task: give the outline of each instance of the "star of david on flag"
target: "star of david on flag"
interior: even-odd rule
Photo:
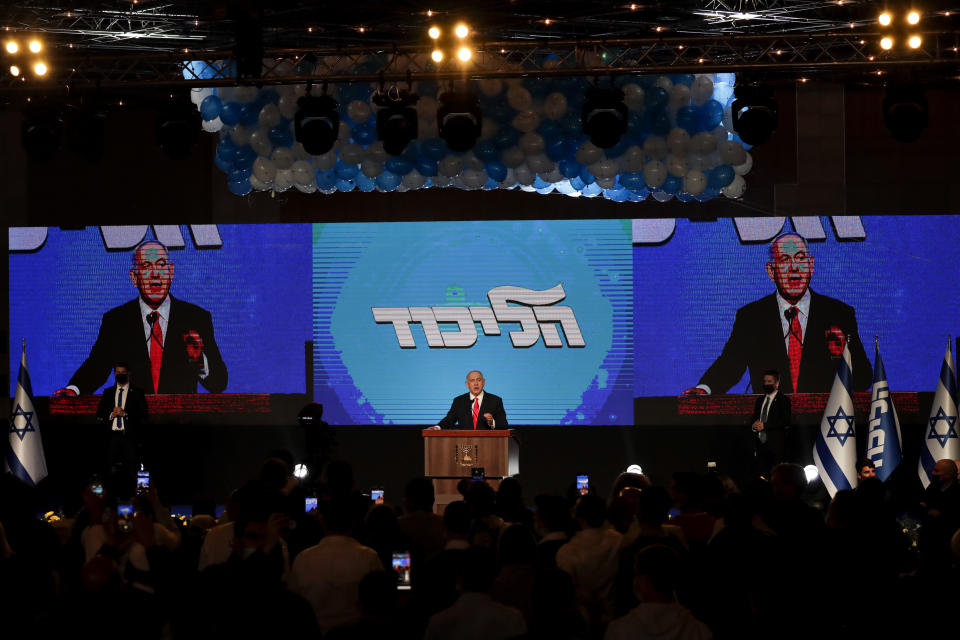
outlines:
[[[5,468],[28,484],[35,485],[48,475],[38,421],[34,406],[24,344],[18,376],[14,402],[14,410],[11,417],[9,432],[9,447],[6,454]]]
[[[957,384],[950,338],[948,338],[946,351],[941,368],[928,423],[929,428],[925,432],[924,442],[921,447],[918,469],[918,473],[924,487],[930,486],[932,469],[937,461],[946,458],[954,460],[960,458],[960,439],[957,432],[958,409],[957,404]]]
[[[819,475],[832,498],[837,491],[856,487],[856,468],[857,450],[854,426],[854,410],[851,392],[853,376],[852,371],[852,358],[847,344],[845,344],[831,391],[824,413],[813,450],[813,456]]]
[[[877,476],[882,481],[886,481],[902,460],[902,437],[897,413],[890,394],[888,382],[877,344],[875,353],[874,376],[869,417],[869,430],[867,436],[866,457],[874,462]]]

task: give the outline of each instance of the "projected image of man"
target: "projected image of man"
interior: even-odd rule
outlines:
[[[196,393],[198,383],[212,393],[221,393],[227,387],[227,370],[215,340],[211,314],[198,306],[173,297],[170,292],[174,274],[174,266],[164,245],[153,240],[141,244],[133,254],[133,264],[129,272],[130,281],[139,291],[139,297],[104,313],[96,341],[89,355],[70,380],[69,386],[57,392],[63,394],[93,393],[104,383],[114,363],[118,361],[129,362],[131,376],[139,381],[147,393],[171,394]]]
[[[872,369],[859,338],[855,312],[852,307],[838,300],[817,293],[810,288],[814,267],[814,260],[803,237],[795,233],[784,233],[772,242],[766,268],[767,275],[776,286],[776,292],[742,307],[737,312],[731,333],[720,355],[702,376],[697,386],[684,393],[726,393],[748,370],[753,391],[759,391],[763,383],[763,371],[772,368],[782,372],[780,392],[829,392],[846,337],[850,336],[850,349],[853,360],[854,390],[863,391],[871,387]]]
[[[502,400],[499,396],[484,391],[485,379],[480,371],[475,370],[468,373],[465,383],[469,391],[455,398],[447,415],[433,429],[447,428],[472,429],[474,430],[485,429],[507,428],[508,424]]]

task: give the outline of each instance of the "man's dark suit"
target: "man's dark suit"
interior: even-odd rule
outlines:
[[[135,299],[104,313],[97,339],[88,357],[72,377],[70,383],[78,388],[81,393],[92,393],[103,384],[112,368],[119,362],[127,363],[133,380],[142,385],[148,393],[174,394],[197,392],[197,367],[189,361],[184,336],[188,331],[195,330],[202,340],[210,374],[200,382],[210,393],[220,393],[227,387],[227,371],[216,343],[210,313],[200,307],[170,296],[171,303],[164,345],[158,389],[153,389],[152,375],[139,300]]]
[[[467,430],[473,430],[472,406],[469,392],[455,398],[447,415],[437,424],[441,427],[448,429],[456,427]],[[484,416],[485,412],[493,415],[496,429],[506,428],[508,424],[502,400],[501,398],[488,392],[484,392],[482,401],[480,405],[477,423],[477,429],[490,429]]]
[[[107,456],[105,469],[109,469],[112,464],[121,464],[128,475],[135,472],[138,461],[142,461],[142,448],[145,438],[145,428],[148,412],[145,396],[142,390],[129,384],[126,390],[127,396],[123,403],[127,416],[123,418],[124,426],[123,433],[112,429],[113,420],[109,417],[116,406],[116,384],[105,389],[99,401],[96,416],[105,426],[101,432],[101,438],[105,444],[101,449]]]
[[[790,398],[779,392],[774,397],[768,409],[763,431],[753,435],[757,472],[766,475],[775,464],[782,462],[792,461],[795,447],[795,439],[791,425],[791,405]],[[750,420],[751,425],[761,418],[762,408],[767,395],[762,395],[756,399],[754,411]],[[763,442],[760,433],[766,434],[766,442]]]
[[[804,335],[798,386],[794,390],[776,294],[772,294],[741,307],[737,312],[731,334],[720,355],[704,374],[699,383],[710,387],[712,393],[725,393],[742,378],[744,369],[748,368],[753,391],[761,390],[764,370],[775,369],[781,373],[780,389],[782,393],[830,392],[838,363],[827,347],[827,331],[834,327],[849,335],[854,377],[854,391],[866,391],[872,383],[872,368],[859,337],[854,308],[840,301],[811,291],[811,298],[806,329]]]

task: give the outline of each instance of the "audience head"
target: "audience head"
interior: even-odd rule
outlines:
[[[932,481],[941,489],[947,489],[957,482],[958,471],[957,464],[951,459],[942,459],[937,461],[932,471]]]
[[[328,535],[344,535],[348,536],[351,534],[353,525],[351,512],[349,504],[346,500],[340,499],[335,499],[323,503],[321,510],[321,519],[324,531]]]
[[[694,509],[698,510],[702,509],[703,503],[704,488],[703,478],[700,474],[688,471],[676,472],[673,475],[673,483],[671,487],[671,493],[675,506],[681,509]]]
[[[282,459],[272,457],[265,460],[260,468],[259,479],[264,485],[275,489],[281,491],[286,487],[290,469]]]
[[[869,459],[862,459],[857,462],[857,476],[858,480],[875,477],[876,471],[875,463]]]
[[[830,503],[828,510],[827,523],[828,527],[835,529],[853,529],[856,525],[858,521],[858,505],[857,494],[852,490],[839,490],[834,496]]]
[[[516,515],[517,512],[521,512],[525,509],[522,492],[522,486],[519,480],[514,477],[507,477],[501,481],[496,494],[496,504],[498,513],[502,516]]]
[[[281,511],[281,500],[279,492],[275,487],[265,485],[261,482],[254,481],[237,490],[233,495],[238,505],[237,516],[233,522],[234,545],[234,551],[242,557],[246,557],[259,550],[263,549],[268,543],[268,522],[272,513]]]
[[[636,489],[643,489],[652,485],[648,477],[638,473],[624,472],[619,474],[612,487],[610,499],[612,500],[620,495],[626,490],[631,488]]]
[[[463,551],[458,558],[457,577],[461,592],[471,592],[484,593],[489,592],[496,577],[496,563],[493,551],[484,547],[474,546]]]
[[[667,520],[671,502],[669,494],[665,488],[658,486],[653,486],[642,490],[638,498],[638,520],[643,524],[657,527],[662,525]]]
[[[499,557],[501,566],[530,564],[534,564],[536,553],[536,540],[527,526],[520,524],[511,524],[501,534],[498,546]]]
[[[567,532],[571,526],[570,510],[565,500],[559,496],[544,494],[536,497],[534,501],[536,508],[536,519],[537,525],[544,534],[555,532]]]
[[[446,505],[443,514],[444,527],[446,532],[447,538],[458,538],[465,539],[469,536],[471,520],[470,510],[467,504],[462,501],[455,501]]]
[[[635,595],[641,603],[661,603],[673,601],[680,575],[680,562],[677,553],[666,545],[651,545],[638,552],[634,562],[635,578],[634,583]]]
[[[807,485],[806,475],[802,467],[799,465],[791,463],[780,463],[773,467],[771,474],[771,484],[773,491],[774,499],[781,500],[799,499],[802,495]]]
[[[602,497],[595,495],[584,495],[578,499],[574,512],[574,516],[578,524],[581,529],[594,528],[598,528],[602,527],[606,519],[606,504]]]
[[[482,518],[495,513],[496,498],[496,494],[492,487],[485,482],[478,482],[471,481],[471,485],[467,490],[465,496],[465,502],[470,507],[473,518]]]
[[[408,482],[405,491],[405,507],[408,512],[421,511],[432,512],[435,500],[435,491],[432,480],[424,477],[415,477]]]

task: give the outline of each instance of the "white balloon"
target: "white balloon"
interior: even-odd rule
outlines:
[[[472,152],[468,152],[464,157],[463,164],[464,169],[469,169],[477,171],[485,170],[485,163],[477,158]]]
[[[736,174],[742,176],[748,174],[751,169],[753,165],[752,155],[749,152],[745,152],[746,157],[744,162],[740,165],[736,165],[733,167]]]
[[[545,173],[538,172],[538,176],[543,180],[550,183],[557,183],[564,180],[563,176],[558,169],[554,168],[553,170]]]
[[[279,147],[273,151],[272,158],[278,170],[287,170],[292,166],[295,158],[291,148]]]
[[[520,137],[519,143],[519,147],[526,155],[530,156],[541,153],[545,147],[545,141],[541,135],[533,132],[529,132]]]
[[[721,189],[721,193],[728,198],[736,199],[742,197],[745,191],[745,181],[742,175],[735,175],[734,180],[727,186]]]
[[[644,165],[643,172],[644,180],[649,187],[655,189],[663,185],[667,177],[667,169],[665,164],[658,160],[653,160],[648,162]]]
[[[462,165],[462,161],[460,157],[455,155],[447,155],[439,162],[438,171],[440,174],[448,177],[454,177],[461,171]]]
[[[522,149],[517,146],[513,146],[504,151],[501,157],[502,162],[510,169],[518,167],[525,162],[525,155]]]
[[[215,94],[220,98],[223,103],[234,101],[234,87],[219,87],[215,89]]]
[[[298,98],[294,95],[282,95],[278,102],[278,109],[282,116],[287,119],[293,119],[296,113],[298,107],[297,102]]]
[[[363,159],[360,165],[361,172],[368,178],[374,178],[380,175],[384,168],[383,163],[372,158],[368,157]]]
[[[582,144],[576,153],[576,159],[578,163],[585,165],[590,165],[600,160],[603,155],[603,150],[588,141]]]
[[[639,112],[643,110],[644,106],[645,94],[643,88],[637,84],[633,83],[628,83],[622,87],[625,98],[625,103],[630,111]]]
[[[267,157],[259,156],[254,162],[252,170],[255,177],[265,183],[269,183],[274,180],[277,170],[275,163]]]
[[[662,159],[666,157],[668,152],[667,144],[663,137],[659,136],[649,136],[644,142],[643,149],[646,156],[652,159]]]
[[[544,111],[547,118],[554,120],[559,120],[566,114],[568,107],[568,102],[565,95],[560,92],[553,92],[546,96],[544,103]]]
[[[276,104],[268,103],[261,110],[258,117],[259,126],[269,129],[275,126],[281,122],[282,118],[279,108]]]
[[[666,202],[670,200],[674,197],[673,194],[668,193],[661,191],[657,191],[652,194],[654,199],[661,203]]]
[[[510,87],[507,91],[507,100],[510,107],[518,111],[529,109],[532,103],[532,97],[529,91],[521,85],[516,85]]]
[[[230,139],[238,146],[244,146],[249,144],[251,135],[254,130],[250,127],[245,125],[236,125],[230,129]]]
[[[346,122],[342,121],[339,124],[337,142],[344,144],[348,144],[350,140],[351,136],[351,130],[349,126]]]
[[[269,138],[269,132],[265,129],[257,129],[250,134],[249,143],[252,149],[257,152],[258,155],[269,157],[271,154],[273,146]]]
[[[733,140],[727,140],[719,145],[719,150],[721,158],[721,162],[733,166],[742,165],[746,160],[747,152],[739,143]]]
[[[523,164],[515,168],[515,174],[518,184],[525,186],[528,186],[533,184],[535,177],[535,172],[531,170],[527,165]]]
[[[233,98],[234,101],[242,103],[249,103],[254,101],[258,97],[259,91],[255,86],[240,86],[235,88]]]
[[[538,155],[528,156],[527,160],[527,164],[531,170],[538,174],[544,174],[555,170],[556,166],[552,160],[544,154],[536,154]]]
[[[250,183],[252,188],[258,191],[264,191],[270,189],[272,186],[272,181],[268,182],[265,182],[259,179],[255,174],[251,174],[249,178]]]
[[[360,163],[364,155],[364,150],[362,145],[352,143],[344,145],[340,151],[340,158],[343,163],[349,165],[355,165]]]
[[[291,147],[292,152],[293,151],[295,159],[300,160],[310,160],[311,156],[310,155],[299,141],[295,141]]]
[[[334,150],[332,150],[324,154],[316,156],[313,156],[312,161],[315,168],[322,171],[330,170],[336,165],[337,155]]]
[[[676,110],[690,103],[691,95],[690,88],[683,83],[673,84],[669,91],[669,106],[670,110]]]
[[[661,88],[665,90],[669,93],[670,90],[673,85],[672,81],[666,76],[662,75],[657,78],[655,82],[655,86]]]
[[[613,160],[605,158],[590,166],[590,172],[599,179],[615,178],[618,171],[618,164]]]
[[[427,177],[423,175],[415,169],[403,176],[401,183],[409,189],[418,189],[424,186],[427,180]]]
[[[668,173],[675,176],[682,177],[686,175],[688,171],[688,167],[686,157],[672,154],[668,156],[666,164]]]
[[[598,177],[596,181],[597,185],[604,189],[609,189],[615,186],[616,182],[616,177],[602,178]]]
[[[315,183],[315,175],[313,166],[307,160],[298,160],[292,164],[291,170],[295,184],[305,185],[311,183]]]
[[[472,169],[467,169],[461,174],[460,178],[465,186],[470,189],[476,189],[480,188],[486,184],[488,180],[488,177],[485,171],[479,171]]]
[[[316,192],[318,188],[315,182],[311,182],[307,184],[303,184],[297,183],[294,185],[297,190],[303,193],[309,194]]]
[[[684,177],[682,190],[691,195],[697,195],[703,192],[706,186],[706,177],[703,172],[696,170],[690,170]]]
[[[364,123],[369,119],[372,112],[369,103],[358,100],[354,100],[349,103],[347,107],[347,115],[354,123]]]
[[[503,84],[499,79],[493,78],[488,78],[486,79],[480,79],[477,83],[481,93],[488,97],[495,97],[503,90]]]
[[[384,149],[382,141],[378,140],[367,147],[365,157],[375,160],[382,163],[388,159],[389,155]]]
[[[449,186],[453,183],[453,178],[448,176],[438,175],[430,178],[431,182],[437,187],[444,188]]]
[[[711,99],[713,94],[714,86],[713,79],[706,75],[697,75],[691,88],[691,97],[692,101],[695,106],[701,106]]]
[[[192,103],[198,106],[202,103],[205,98],[213,94],[213,88],[202,88],[196,87],[191,89],[191,93],[190,95]]]
[[[281,192],[288,190],[294,183],[291,169],[278,169],[274,181],[274,190]]]
[[[633,145],[626,150],[618,159],[618,164],[622,172],[641,172],[644,164],[644,154],[643,149],[639,146]]]
[[[716,138],[718,147],[723,143],[729,140],[728,132],[721,124],[714,128],[710,133]]]
[[[528,185],[520,184],[519,187],[522,191],[529,193],[533,193],[537,191],[532,185]]]
[[[483,117],[481,124],[481,132],[480,139],[492,138],[497,132],[499,128],[498,124],[492,119],[488,117]],[[421,136],[422,138],[422,131]]]
[[[706,155],[712,153],[716,148],[717,144],[717,140],[711,133],[704,131],[696,134],[692,137],[690,147],[692,151],[702,155]]]
[[[221,130],[224,126],[220,118],[218,117],[213,120],[207,121],[202,121],[202,129],[209,133],[217,132]]]
[[[689,148],[691,138],[689,133],[684,128],[674,127],[669,133],[666,141],[669,151],[674,154],[681,155],[686,154]]]
[[[527,109],[521,111],[515,115],[511,123],[514,128],[525,133],[535,131],[540,123],[540,116],[532,110]]]

